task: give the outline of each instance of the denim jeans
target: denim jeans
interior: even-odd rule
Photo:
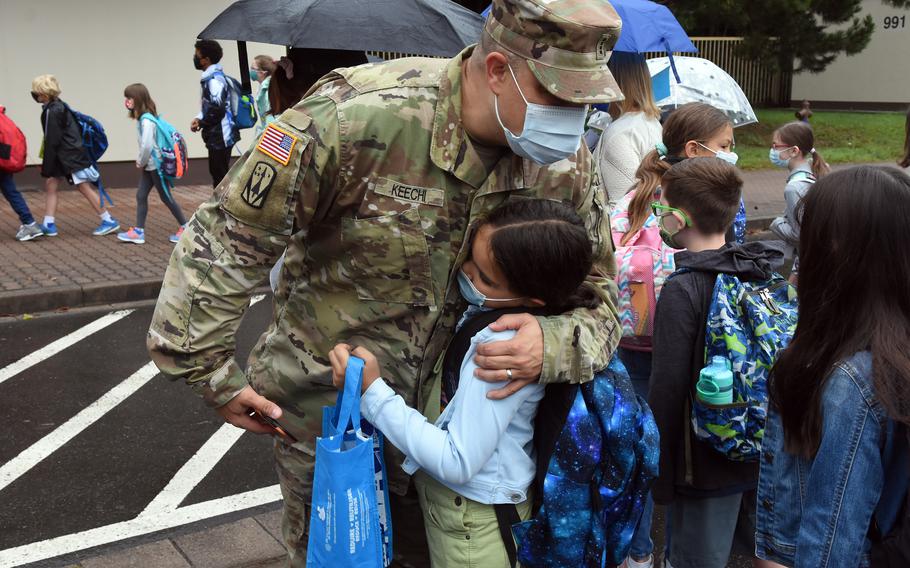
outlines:
[[[636,351],[620,348],[619,355],[629,374],[635,393],[647,400],[651,368],[652,352]],[[647,497],[641,518],[631,540],[630,555],[634,558],[640,559],[648,557],[653,552],[654,544],[651,535],[652,519],[654,507],[653,500],[649,492]]]
[[[0,171],[0,191],[2,191],[3,195],[9,202],[12,208],[19,218],[22,225],[29,225],[35,221],[25,200],[17,188],[13,179],[13,174],[6,172]]]

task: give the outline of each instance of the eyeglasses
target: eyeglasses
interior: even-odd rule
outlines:
[[[682,219],[685,227],[689,227],[692,226],[691,220],[685,212],[679,209],[664,205],[657,201],[653,201],[651,204],[651,209],[653,213],[658,219],[658,223],[661,229],[668,230],[664,226],[664,219],[674,213],[678,213]]]
[[[781,144],[773,144],[772,143],[771,148],[776,149],[787,149],[792,147],[791,145]]]

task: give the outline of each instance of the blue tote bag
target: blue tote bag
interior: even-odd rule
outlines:
[[[392,562],[392,532],[388,490],[386,482],[382,434],[360,416],[360,408],[363,362],[360,358],[350,357],[346,371],[344,391],[339,392],[335,407],[323,407],[323,435],[316,440],[316,454],[306,566],[316,568],[384,568]]]

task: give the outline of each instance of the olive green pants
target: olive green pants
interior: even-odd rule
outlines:
[[[510,568],[509,562],[493,506],[468,499],[454,492],[423,472],[419,470],[413,478],[423,515],[432,568]],[[523,521],[530,517],[530,499],[517,505],[518,513]]]

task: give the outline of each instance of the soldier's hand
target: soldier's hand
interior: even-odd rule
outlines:
[[[529,314],[509,314],[501,317],[489,327],[494,331],[517,330],[515,337],[510,340],[486,343],[478,346],[475,362],[479,367],[475,372],[476,377],[489,382],[509,381],[503,388],[489,392],[487,397],[491,399],[501,399],[510,396],[525,386],[538,380],[542,371],[543,355],[543,332],[537,319]],[[511,380],[508,374],[511,369]]]
[[[259,434],[273,434],[275,429],[248,415],[251,409],[261,414],[277,420],[282,416],[282,410],[278,405],[261,396],[252,387],[247,386],[229,402],[215,410],[228,422],[237,427]]]
[[[365,348],[358,346],[352,350],[352,346],[347,344],[342,343],[337,345],[329,352],[329,358],[331,363],[333,376],[333,385],[340,390],[344,388],[345,380],[345,372],[350,355],[353,355],[362,359],[364,363],[362,387],[364,393],[381,374],[379,365],[376,357]]]

